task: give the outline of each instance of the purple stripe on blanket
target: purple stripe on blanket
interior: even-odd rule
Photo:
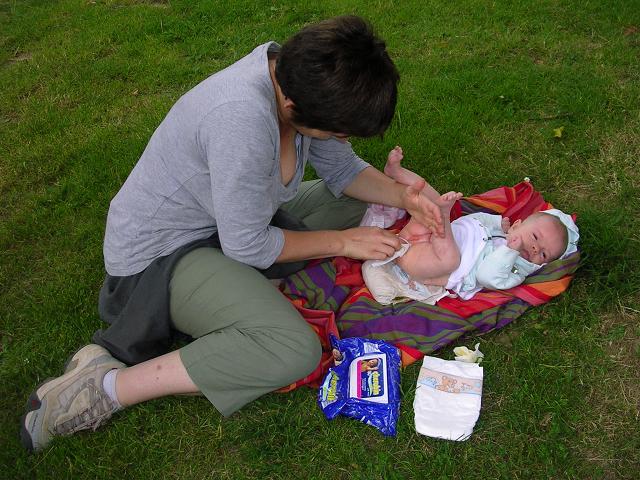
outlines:
[[[302,272],[297,276],[297,280],[304,286],[305,290],[315,291],[316,292],[321,291],[328,295],[331,292],[335,283],[335,279],[331,277],[319,266]]]
[[[558,279],[565,275],[574,273],[578,268],[580,260],[580,256],[579,252],[575,252],[565,259],[557,260],[546,265],[535,273],[527,277],[526,283],[534,283],[544,281],[544,278],[551,276],[555,279]]]
[[[417,334],[431,337],[443,330],[456,330],[466,328],[469,324],[458,324],[425,319],[416,315],[406,315],[397,317],[389,317],[371,318],[366,321],[367,332],[378,333],[400,331],[407,334]]]
[[[437,348],[452,341],[452,335],[456,338],[472,330],[477,330],[483,333],[502,327],[510,323],[523,313],[528,307],[527,302],[516,299],[509,304],[492,308],[471,317],[465,325],[458,325],[446,322],[440,322],[424,318],[417,313],[394,317],[372,318],[353,321],[351,326],[341,331],[343,337],[359,336],[363,337],[372,336],[400,343],[406,342],[424,352],[433,351]],[[415,306],[416,310],[422,310],[421,306]],[[338,321],[339,329],[342,325]],[[428,338],[423,340],[419,336]]]
[[[362,301],[357,301],[350,305],[346,310],[350,313],[359,313],[365,315],[377,316],[386,315],[403,315],[408,310],[419,309],[424,312],[424,317],[428,317],[429,320],[435,316],[454,319],[461,319],[462,317],[448,310],[438,307],[434,307],[426,305],[422,305],[417,302],[411,302],[405,306],[403,306],[400,312],[393,310],[393,307],[381,308],[380,304],[368,304],[362,305]],[[338,314],[342,317],[342,312]]]
[[[544,276],[549,275],[566,270],[568,271],[577,268],[578,265],[580,260],[578,257],[574,262],[567,264],[561,265],[556,268],[553,270],[547,272],[547,271],[544,272]]]

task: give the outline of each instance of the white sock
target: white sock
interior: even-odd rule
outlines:
[[[103,378],[103,388],[109,397],[115,404],[118,408],[122,408],[117,396],[116,389],[116,380],[118,369],[114,368],[105,374]]]

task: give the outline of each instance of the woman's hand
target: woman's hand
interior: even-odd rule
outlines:
[[[401,246],[401,241],[395,234],[377,227],[358,227],[349,229],[340,232],[342,243],[341,255],[350,258],[362,260],[383,260],[393,255]]]
[[[422,179],[417,181],[412,185],[407,186],[402,194],[403,208],[408,211],[412,218],[426,227],[432,232],[444,237],[444,228],[442,222],[442,214],[439,207],[425,196],[421,192],[426,185],[425,181]]]

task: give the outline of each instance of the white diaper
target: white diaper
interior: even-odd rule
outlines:
[[[415,425],[418,433],[437,438],[460,441],[468,439],[479,416],[481,404],[483,373],[483,368],[477,364],[443,360],[438,358],[425,356],[418,378],[414,404]]]
[[[365,283],[375,300],[384,305],[401,302],[411,299],[433,305],[441,298],[447,295],[446,289],[439,286],[427,286],[410,278],[403,269],[392,261],[404,255],[410,246],[409,242],[401,238],[403,245],[392,257],[384,260],[373,261],[369,260],[364,262],[362,266],[362,273]]]
[[[406,215],[406,211],[398,208],[377,204],[369,204],[367,209],[359,226],[373,226],[385,229],[393,225],[398,220],[402,218]]]

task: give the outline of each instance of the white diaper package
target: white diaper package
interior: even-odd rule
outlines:
[[[425,355],[418,379],[414,403],[415,426],[418,433],[432,437],[450,440],[461,441],[468,439],[480,414],[483,374],[483,369],[479,364],[445,360]]]

